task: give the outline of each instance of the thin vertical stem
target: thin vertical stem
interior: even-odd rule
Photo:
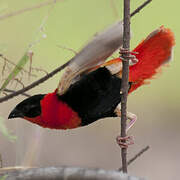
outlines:
[[[3,166],[2,157],[0,153],[0,168],[4,167]]]
[[[128,89],[129,85],[128,83],[129,75],[129,59],[130,53],[129,55],[130,43],[130,0],[124,0],[124,28],[123,43],[123,47],[127,52],[122,54],[123,59],[123,63],[122,80],[122,87],[121,92],[122,90],[121,108],[121,137],[125,137],[126,135],[126,128],[127,112],[126,114],[127,104]],[[122,148],[121,150],[122,164],[122,168],[124,173],[127,173],[127,148]]]

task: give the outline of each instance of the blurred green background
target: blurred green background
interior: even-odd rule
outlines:
[[[153,30],[163,25],[172,29],[176,38],[176,45],[174,49],[173,61],[170,63],[170,67],[164,67],[160,76],[156,79],[152,80],[151,84],[140,88],[129,97],[128,102],[128,110],[138,115],[138,121],[129,133],[134,135],[136,144],[129,148],[127,157],[131,157],[146,145],[150,145],[151,149],[147,152],[133,164],[129,166],[129,170],[130,174],[147,178],[148,179],[178,179],[178,172],[180,165],[180,145],[179,141],[180,137],[180,123],[179,119],[180,101],[180,86],[179,81],[180,73],[179,69],[180,65],[178,58],[180,54],[178,50],[178,43],[180,39],[180,26],[177,20],[179,15],[179,1],[155,0],[145,8],[138,14],[132,18],[131,27],[133,34],[131,41],[131,45],[132,49]],[[122,0],[65,0],[54,5],[47,6],[12,17],[0,21],[0,52],[15,63],[21,58],[30,43],[41,40],[32,47],[34,53],[32,65],[35,67],[41,68],[49,72],[70,59],[74,54],[70,51],[58,47],[58,45],[67,47],[77,51],[83,47],[94,34],[102,30],[106,27],[122,18],[123,5]],[[19,96],[0,105],[0,116],[6,119],[6,124],[10,131],[17,135],[18,139],[13,143],[9,142],[6,137],[0,135],[0,153],[2,156],[4,166],[24,165],[31,166],[47,166],[70,165],[88,167],[97,167],[109,169],[117,169],[120,165],[120,150],[115,142],[115,138],[119,133],[119,128],[120,121],[112,119],[101,120],[87,127],[72,130],[62,131],[43,129],[27,122],[19,119],[11,121],[7,119],[8,114],[14,106],[25,97]],[[0,15],[1,15],[38,4],[46,1],[34,0],[29,1],[21,0],[0,0]],[[52,92],[56,87],[60,77],[60,73],[55,76],[41,85],[28,92],[31,94]],[[23,83],[26,85],[44,75],[42,72],[32,71],[39,77],[28,80],[27,75],[23,75]],[[131,3],[131,11],[145,1],[142,0],[133,0]],[[8,71],[0,78],[2,82],[8,76]],[[15,89],[15,83],[11,83],[8,88]],[[40,32],[40,26],[44,24],[43,32]],[[2,59],[0,62],[0,70],[3,66]],[[29,69],[29,64],[27,64],[25,69]],[[42,38],[43,34],[48,37]],[[22,87],[17,86],[16,90]]]

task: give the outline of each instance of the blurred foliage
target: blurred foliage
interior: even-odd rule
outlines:
[[[16,136],[12,135],[11,135],[9,131],[5,125],[4,120],[1,116],[0,118],[0,131],[3,135],[7,137],[9,141],[10,140],[12,142],[14,142],[16,140]]]
[[[28,52],[25,52],[25,53],[21,59],[19,61],[13,70],[8,76],[4,83],[3,84],[0,89],[0,93],[5,89],[10,82],[12,80],[16,77],[28,61],[29,59]]]
[[[0,180],[7,180],[5,179],[9,176],[7,175],[5,175],[1,177],[0,176]]]

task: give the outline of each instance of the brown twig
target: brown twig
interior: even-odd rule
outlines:
[[[5,88],[3,91],[13,93],[17,92],[16,91]],[[26,93],[22,93],[21,95],[23,95],[27,97],[28,97],[32,96]]]
[[[45,24],[47,21],[50,15],[50,14],[53,10],[55,6],[56,0],[54,0],[54,4],[53,2],[52,5],[50,9],[48,10],[47,14],[43,19],[41,24],[40,27],[39,27],[37,32],[40,33],[38,32],[42,33],[42,36],[36,39],[36,40],[29,44],[29,48],[31,49],[34,45],[38,44],[42,38],[46,38],[47,36],[44,31],[44,28]]]
[[[15,81],[16,81],[16,85],[15,89],[17,86],[17,84],[19,84],[24,88],[25,87],[23,83],[20,79],[16,78],[12,79]]]
[[[4,61],[3,67],[2,70],[2,76],[4,76],[4,74],[6,67],[7,61]]]
[[[72,59],[69,61],[67,62],[53,71],[47,75],[38,80],[34,82],[28,86],[13,93],[7,96],[0,98],[0,103],[8,100],[27,91],[33,88],[41,83],[42,83],[53,76],[57,73],[63,69],[69,64],[70,64],[71,60],[74,60]]]
[[[48,72],[45,70],[41,68],[33,67],[32,68],[33,71],[42,72],[47,75],[48,75]]]
[[[138,158],[151,147],[147,146],[144,148],[132,158],[127,162],[127,164],[128,166]],[[118,169],[120,170],[118,171],[122,171],[122,167]]]
[[[129,79],[129,64],[130,56],[131,56],[129,51],[130,49],[130,18],[136,14],[137,13],[150,2],[152,1],[150,0],[148,0],[139,7],[132,13],[130,15],[130,0],[124,0],[124,27],[123,42],[123,46],[124,52],[120,54],[122,54],[123,63],[122,61],[123,66],[122,73],[122,86],[121,93],[122,91],[121,106],[121,137],[126,137],[126,127],[127,113],[126,108],[127,110],[127,100],[129,85],[128,81]],[[122,169],[124,173],[127,173],[127,148],[123,148],[121,149],[122,165]]]
[[[6,61],[6,64],[3,65],[3,71],[5,71],[5,69],[4,65],[6,65],[7,67],[7,62],[12,65],[16,67],[22,71],[26,73],[27,73],[32,76],[34,77],[38,77],[35,75],[30,73],[30,74],[28,73],[30,72],[21,67],[17,66],[14,62],[10,60],[2,54],[0,54],[0,59],[1,57],[4,61],[5,63]]]
[[[67,62],[50,73],[46,75],[40,79],[34,82],[28,86],[24,88],[9,95],[5,97],[0,98],[0,103],[8,100],[25,92],[33,88],[41,83],[42,83],[47,80],[53,76],[57,73],[64,69],[67,66],[74,60],[73,58]],[[139,8],[140,7],[136,8],[139,9]],[[142,10],[142,7],[141,8]],[[134,14],[135,16],[135,13]]]
[[[0,153],[0,168],[2,168],[3,167],[2,156]]]
[[[77,52],[71,48],[65,47],[66,46],[57,45],[57,47],[70,51],[73,53],[75,54],[73,55],[77,55]]]
[[[148,0],[146,1],[131,13],[130,16],[131,17],[140,12],[145,6],[149,4],[152,0]],[[114,13],[117,18],[119,16],[114,2],[113,0],[110,0],[110,3],[112,7]]]
[[[148,0],[146,1],[135,10],[130,14],[130,17],[134,16],[136,14],[141,10],[148,4],[153,0]]]
[[[30,59],[29,63],[30,61],[29,70],[29,76],[28,77],[30,81],[30,75],[32,71],[32,58],[34,53],[31,51],[29,53],[28,51],[29,61]]]
[[[38,9],[45,6],[50,5],[59,1],[64,1],[62,0],[48,0],[48,1],[41,3],[37,5],[35,5],[31,7],[29,7],[22,9],[9,13],[5,14],[0,16],[0,20],[3,20],[10,17],[19,15],[32,10]]]
[[[124,25],[123,44],[123,48],[126,52],[127,53],[122,53],[123,63],[122,61],[123,66],[122,73],[122,86],[121,90],[122,94],[121,103],[121,137],[126,137],[126,129],[127,111],[126,113],[127,105],[127,100],[129,85],[128,81],[129,77],[129,60],[130,52],[129,54],[130,44],[130,0],[124,0]],[[124,173],[127,173],[127,148],[122,148],[121,150],[122,164],[122,168]]]
[[[114,0],[110,0],[110,4],[113,10],[113,12],[115,16],[115,17],[119,17],[119,15],[116,7],[115,4]]]

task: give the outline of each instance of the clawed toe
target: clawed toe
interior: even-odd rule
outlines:
[[[128,148],[128,146],[134,144],[134,140],[133,136],[127,136],[125,137],[117,136],[116,141],[118,145],[122,148]]]
[[[128,56],[128,59],[132,60],[130,62],[130,65],[136,64],[138,61],[138,60],[134,54],[138,54],[138,52],[134,52],[130,51],[129,50],[122,47],[120,49],[120,54],[123,54],[121,55],[126,54],[127,58]],[[122,60],[125,60],[123,59],[125,58],[121,57]],[[130,55],[127,55],[128,54]]]

